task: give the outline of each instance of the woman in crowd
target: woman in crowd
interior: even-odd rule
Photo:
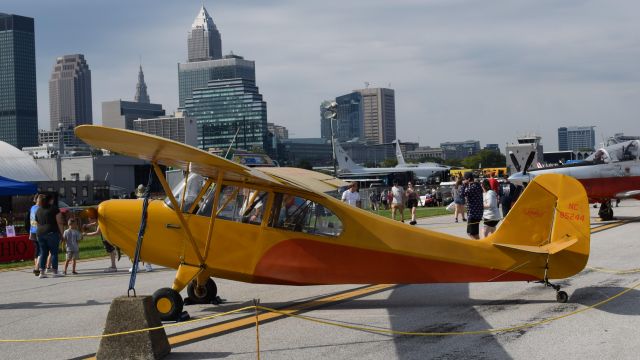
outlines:
[[[490,181],[487,179],[482,180],[483,198],[483,204],[484,238],[495,232],[497,224],[498,224],[501,218],[498,208],[498,203],[496,191],[492,190]]]
[[[454,209],[455,221],[457,224],[459,215],[463,216],[462,217],[462,222],[466,221],[465,214],[464,203],[464,199],[461,193],[462,185],[462,180],[459,176],[456,180],[455,184],[452,189],[452,195],[455,206]]]
[[[51,263],[53,276],[58,276],[58,250],[64,229],[64,218],[57,205],[56,197],[45,194],[38,198],[39,201],[36,213],[37,229],[37,237],[40,250],[40,258],[39,262],[40,272],[39,278],[45,278],[48,276],[45,273],[47,257],[51,253]]]

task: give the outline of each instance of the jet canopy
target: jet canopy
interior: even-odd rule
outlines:
[[[604,163],[633,160],[638,160],[640,145],[640,140],[633,140],[609,146],[605,148],[598,149],[595,153],[589,156],[586,160],[598,163]]]

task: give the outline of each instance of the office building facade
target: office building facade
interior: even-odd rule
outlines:
[[[221,42],[221,37],[219,32],[211,17],[203,5],[195,18],[188,36],[188,61],[193,62],[219,59],[222,57]]]
[[[337,114],[335,122],[336,128],[336,138],[340,141],[348,141],[356,138],[363,139],[364,129],[363,96],[358,92],[352,92],[352,93],[340,96],[336,98],[337,108]]]
[[[184,107],[186,99],[191,98],[194,90],[207,87],[207,83],[212,80],[221,80],[239,78],[255,81],[255,65],[254,61],[245,60],[243,57],[236,55],[226,55],[223,59],[184,63],[178,63],[178,69],[179,91],[179,106]]]
[[[558,145],[559,151],[566,151],[570,150],[575,151],[590,150],[594,150],[595,146],[595,126],[582,126],[580,127],[562,127],[558,128]]]
[[[58,129],[60,123],[65,127],[70,127],[74,128],[79,125],[93,123],[92,112],[91,72],[83,54],[74,54],[72,55],[66,55],[57,58],[49,83],[50,117],[50,126],[51,130]]]
[[[206,88],[194,89],[192,98],[186,99],[184,109],[190,117],[196,119],[198,127],[198,144],[201,149],[220,148],[225,148],[231,145],[234,138],[236,139],[232,146],[252,151],[253,147],[268,150],[267,111],[266,105],[254,81],[246,79],[210,80]]]
[[[477,154],[480,150],[480,142],[476,140],[465,140],[467,141],[453,142],[448,142],[440,143],[440,147],[443,151],[444,159],[448,160],[451,159],[463,159],[470,156]]]
[[[367,89],[354,90],[362,96],[362,104],[363,120],[362,137],[365,142],[369,144],[377,144],[390,143],[396,139],[395,93],[393,89],[381,88],[365,88]]]
[[[165,115],[165,110],[163,109],[161,104],[145,103],[119,100],[102,102],[102,122],[104,126],[116,128],[133,130],[134,126],[133,121],[137,119],[146,119],[159,117]]]
[[[133,130],[161,137],[196,147],[197,145],[197,126],[195,120],[186,116],[185,112],[177,112],[170,116],[165,116],[147,119],[137,119],[133,121]]]
[[[35,53],[34,22],[33,18],[15,15],[0,13],[0,139],[18,148],[38,145],[38,128]]]

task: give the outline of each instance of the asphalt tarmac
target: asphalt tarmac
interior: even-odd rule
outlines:
[[[336,327],[295,318],[280,317],[260,324],[260,359],[458,359],[463,358],[486,359],[638,359],[640,351],[640,338],[636,335],[640,324],[640,287],[630,290],[605,304],[594,308],[588,307],[616,295],[640,282],[640,222],[627,221],[640,216],[640,201],[623,201],[615,211],[621,222],[603,223],[592,217],[591,255],[587,269],[573,277],[559,282],[570,296],[566,304],[556,303],[554,291],[539,284],[525,283],[434,284],[369,287],[358,285],[297,287],[247,284],[217,279],[220,296],[228,301],[221,305],[192,305],[184,308],[196,319],[250,305],[255,298],[266,307],[288,309],[295,303],[308,307],[299,314],[338,323],[408,332],[463,332],[507,328],[567,316],[544,324],[508,332],[437,336],[387,335]],[[123,256],[118,273],[106,274],[101,270],[109,265],[107,259],[78,263],[79,275],[56,278],[38,279],[27,269],[0,273],[0,339],[25,339],[93,335],[101,334],[111,299],[127,293],[130,261]],[[168,359],[256,359],[256,329],[243,322],[254,312],[244,312],[166,329],[174,345]],[[96,352],[99,339],[27,343],[0,343],[0,357],[8,359],[87,358]],[[137,294],[152,294],[157,288],[171,286],[173,270],[156,268],[152,273],[140,272],[137,282]],[[462,236],[465,232],[465,223],[454,224],[452,215],[421,220],[417,225]]]

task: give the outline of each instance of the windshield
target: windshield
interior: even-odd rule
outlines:
[[[179,183],[172,189],[172,193],[177,200],[178,204],[182,204],[182,197],[184,192],[184,203],[182,206],[182,211],[184,212],[189,210],[193,204],[199,192],[205,184],[206,180],[205,178],[197,174],[191,173],[186,180],[184,179]],[[172,208],[173,207],[169,198],[167,197],[165,200],[165,204]],[[186,183],[186,194],[184,191]]]

